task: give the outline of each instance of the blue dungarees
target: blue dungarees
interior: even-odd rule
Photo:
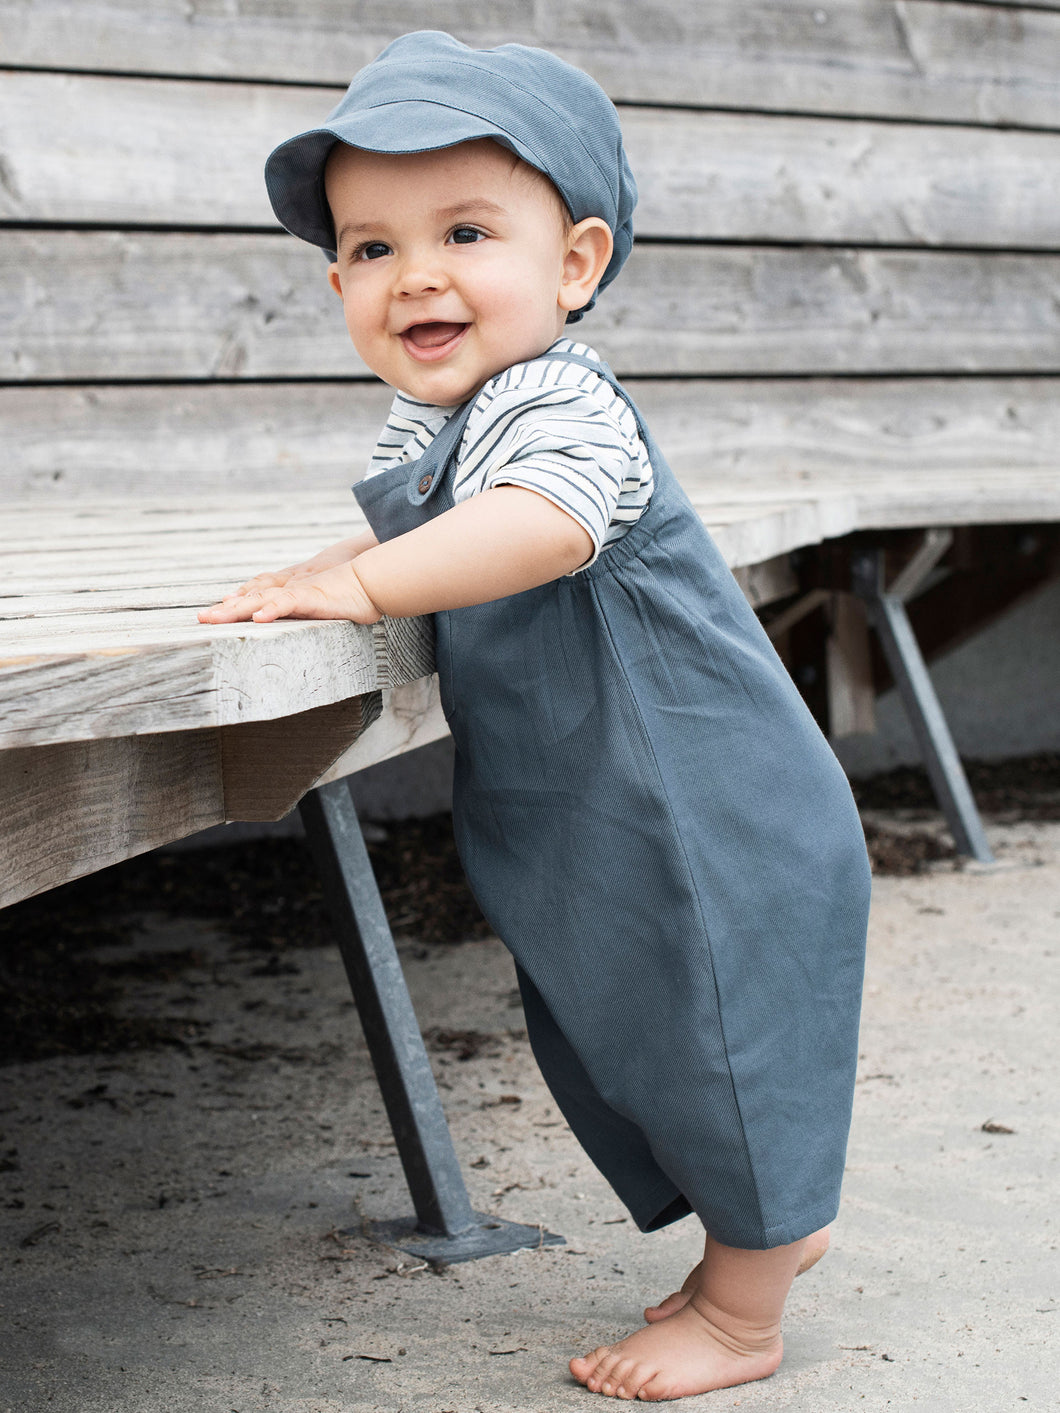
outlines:
[[[845,776],[727,567],[630,400],[606,365],[559,350],[546,355],[593,367],[629,402],[651,456],[656,489],[637,523],[583,571],[500,600],[435,615],[437,662],[444,710],[455,741],[454,824],[461,860],[482,911],[515,957],[532,1047],[550,1089],[577,1137],[644,1231],[695,1211],[717,1241],[756,1250],[795,1241],[831,1221],[837,1210],[853,1089],[869,886],[863,833]],[[354,492],[380,542],[447,510],[469,403],[453,414],[422,457],[359,483]]]

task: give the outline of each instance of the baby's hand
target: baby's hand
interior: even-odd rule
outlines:
[[[382,616],[361,585],[352,562],[346,562],[314,574],[291,575],[282,583],[275,582],[280,576],[258,575],[240,590],[197,614],[201,623],[227,623],[248,620],[265,623],[284,617],[320,619],[343,619],[366,624],[377,622]],[[260,586],[260,580],[273,580]]]

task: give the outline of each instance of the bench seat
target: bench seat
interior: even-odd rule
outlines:
[[[364,523],[349,492],[286,497],[276,492],[254,498],[244,495],[146,500],[37,500],[8,507],[0,537],[0,777],[6,798],[5,855],[14,861],[0,892],[4,903],[226,819],[279,819],[315,783],[335,779],[446,734],[434,683],[429,629],[423,620],[386,620],[372,628],[330,621],[200,626],[194,612],[261,567],[295,561]],[[763,585],[762,566],[783,564],[789,552],[858,531],[969,524],[1060,520],[1060,478],[1049,469],[1020,474],[940,469],[898,487],[884,471],[860,476],[850,470],[748,481],[682,474],[682,481],[752,603],[777,596]]]

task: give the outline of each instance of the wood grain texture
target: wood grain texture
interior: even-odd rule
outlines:
[[[943,246],[1053,249],[1058,238],[1055,211],[1060,175],[1050,154],[1056,134],[787,117],[642,109],[624,112],[623,124],[641,198],[637,233],[662,237]]]
[[[102,623],[87,612],[75,622],[51,619],[24,624],[6,623],[0,633],[0,746],[7,747],[163,731],[182,731],[271,719],[338,702],[394,684],[405,672],[431,670],[430,638],[415,653],[406,646],[404,661],[397,653],[381,671],[372,632],[353,624],[329,622],[237,626],[242,631],[216,630],[189,621],[176,632],[150,620],[165,615],[140,613],[141,625],[132,631],[111,626],[115,615],[105,615]]]
[[[384,617],[371,627],[372,644],[376,680],[381,688],[390,688],[417,681],[430,675],[434,670],[434,633],[433,620],[429,618],[395,619]]]
[[[580,328],[621,376],[725,373],[1060,372],[1060,256],[877,250],[648,245],[635,249],[621,277]],[[181,378],[259,379],[371,376],[355,354],[317,253],[300,242],[264,236],[161,235],[0,230],[0,317],[11,334],[0,354],[0,381]]]
[[[66,609],[70,596],[66,577],[56,584],[56,564],[42,504],[10,518],[8,534],[22,541],[17,570],[5,584],[7,618],[0,639],[0,745],[18,746],[84,738],[186,730],[282,717],[422,677],[432,668],[429,624],[415,619],[366,628],[346,623],[281,622],[273,625],[198,625],[191,608],[123,609],[112,602],[105,613],[94,613],[89,592],[81,610],[41,615],[38,605],[57,589]],[[703,463],[682,477],[690,497],[732,567],[757,564],[804,545],[870,528],[1060,519],[1060,479],[1055,462],[1013,476],[1011,465],[970,466],[966,458],[910,474],[910,446],[919,436],[938,448],[939,418],[918,419],[906,399],[891,406],[892,453],[903,447],[902,475],[887,465],[861,466],[847,448],[836,447],[836,423],[831,424],[833,462],[811,471],[796,460],[764,481],[744,464],[725,473]],[[84,552],[83,582],[88,586],[100,571],[99,553],[88,542]],[[61,526],[68,522],[69,506],[56,502],[48,508]],[[125,588],[135,595],[140,569],[125,570]],[[798,451],[793,419],[788,419],[786,452]],[[815,426],[802,384],[804,428]],[[76,569],[80,551],[69,547],[61,558]],[[24,532],[31,524],[39,557],[37,564]],[[201,517],[209,508],[197,500],[188,513]],[[164,568],[164,540],[153,557]],[[19,593],[34,606],[20,614]],[[143,542],[149,552],[152,532],[146,528]],[[123,522],[128,514],[120,505],[114,511]]]
[[[226,821],[275,821],[286,815],[381,714],[381,695],[378,691],[275,719],[219,728],[220,764]]]
[[[833,593],[830,598],[830,629],[825,646],[828,711],[828,733],[832,740],[875,730],[875,686],[872,668],[868,622],[863,602],[851,593]]]
[[[642,193],[635,226],[640,236],[713,239],[1057,249],[1060,133],[630,107],[622,113],[627,147]],[[265,158],[275,144],[321,122],[337,96],[326,89],[14,72],[0,86],[0,149],[6,178],[0,189],[0,220],[142,226],[276,228],[260,176]]]
[[[233,492],[244,497],[242,510],[251,515],[254,501],[264,491],[283,490],[290,501],[309,490],[345,491],[363,473],[393,396],[382,384],[298,384],[272,386],[94,387],[72,390],[38,388],[0,389],[0,417],[5,429],[5,456],[0,462],[0,489],[11,500],[29,494],[108,496],[125,493],[156,499],[178,491]],[[332,539],[342,537],[341,523]]]
[[[263,677],[239,680],[239,667],[248,667],[248,655],[238,655],[221,682],[208,633],[199,642],[171,643],[145,626],[143,641],[131,644],[101,631],[63,638],[43,633],[37,640],[13,642],[5,629],[0,667],[0,744],[6,747],[149,732],[193,730],[228,719],[269,715],[262,697],[271,698],[271,706],[292,711],[373,689],[370,672],[339,674],[354,691],[338,689],[328,696],[326,652],[289,651],[276,634],[258,655]],[[297,668],[309,668],[312,680],[301,682]],[[325,647],[324,635],[314,634],[322,651]]]
[[[791,5],[788,0],[661,0],[647,6],[624,0],[567,0],[562,4],[508,0],[367,0],[352,14],[345,0],[308,0],[278,6],[274,0],[241,0],[238,6],[182,0],[0,0],[0,38],[6,63],[46,68],[267,79],[346,85],[353,73],[402,32],[424,27],[445,29],[475,47],[511,41],[542,45],[590,72],[616,100],[739,107],[749,104],[773,109],[1038,125],[1055,124],[1060,70],[1060,18],[1055,0],[1024,7],[1014,0],[991,6],[915,0],[831,0],[818,6]]]
[[[212,732],[187,732],[110,740],[86,740],[31,749],[0,750],[0,794],[5,804],[0,820],[0,853],[5,865],[0,875],[0,907],[223,821],[218,742]]]
[[[314,767],[356,730],[357,739],[318,783],[345,775],[448,734],[438,700],[436,678],[390,690],[380,718],[372,723],[373,697],[336,705],[276,722],[229,728],[80,741],[22,749],[0,750],[0,793],[5,807],[0,822],[0,854],[6,864],[0,876],[0,907],[221,822],[262,817],[253,810],[278,809],[281,792],[270,785],[270,774],[277,774],[285,790],[315,783]]]
[[[6,863],[0,879],[0,907],[222,821],[280,819],[380,714],[379,693],[366,696],[271,721],[219,728],[69,742],[26,749],[0,750],[0,792],[5,806],[0,825],[0,854]]]
[[[169,590],[165,603],[144,604],[142,580],[185,577],[198,532],[204,541],[197,553],[229,587],[238,581],[238,554],[256,569],[294,560],[326,544],[342,511],[333,500],[319,497],[290,506],[284,498],[260,499],[244,514],[237,499],[213,505],[200,501],[95,505],[85,514],[74,504],[9,508],[0,535],[0,740],[5,745],[235,725],[284,717],[418,679],[433,671],[433,634],[429,619],[385,620],[371,628],[344,622],[198,625],[194,606],[218,596]],[[348,734],[316,768],[316,775],[354,738]],[[100,582],[108,586],[106,607],[97,609],[95,594]],[[340,506],[355,504],[344,494]]]
[[[389,401],[384,391],[369,384],[251,386],[0,389],[0,419],[5,429],[5,456],[0,463],[0,492],[7,503],[28,498],[90,516],[96,502],[128,493],[164,507],[176,492],[212,500],[211,511],[230,525],[279,499],[296,516],[300,505],[326,491],[317,524],[335,540],[348,531],[354,507],[348,488],[367,460]],[[994,477],[1002,472],[1032,514],[1036,486],[1056,479],[1060,465],[1060,381],[1055,378],[631,380],[629,386],[669,460],[681,475],[762,483],[764,496],[823,477],[852,481],[875,476],[889,479],[896,493],[937,474]]]
[[[734,568],[734,577],[751,606],[757,609],[798,591],[798,581],[789,556],[784,554],[756,563],[745,564]]]

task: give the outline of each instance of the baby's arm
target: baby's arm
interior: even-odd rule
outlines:
[[[505,484],[475,495],[413,530],[309,576],[292,575],[284,583],[256,587],[252,580],[245,589],[200,614],[200,621],[218,623],[251,619],[265,623],[281,617],[344,618],[363,623],[376,622],[381,616],[404,617],[478,604],[520,592],[570,573],[591,558],[594,546],[588,532],[554,502],[531,490]]]

